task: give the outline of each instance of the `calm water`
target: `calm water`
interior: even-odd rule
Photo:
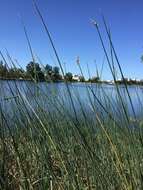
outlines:
[[[47,111],[50,113],[56,113],[58,109],[65,114],[67,112],[74,116],[73,104],[77,115],[81,115],[83,114],[82,110],[84,110],[85,114],[92,117],[93,113],[93,110],[103,115],[106,115],[106,111],[110,112],[113,115],[119,119],[123,119],[124,113],[121,101],[119,97],[116,89],[114,85],[109,85],[101,84],[103,85],[96,84],[72,83],[68,84],[68,88],[64,83],[48,83],[42,82],[44,83],[34,84],[33,82],[25,81],[4,81],[0,80],[0,103],[1,109],[5,115],[5,116],[9,118],[9,121],[14,121],[15,116],[19,114],[20,110],[27,111],[32,114],[33,109],[38,115],[38,110],[40,107],[40,111]],[[143,119],[143,87],[133,86],[128,86],[128,88],[133,105],[136,115],[139,119]],[[122,84],[119,88],[122,99],[130,117],[134,117],[133,111],[125,88]]]

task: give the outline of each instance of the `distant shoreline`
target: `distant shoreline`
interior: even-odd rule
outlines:
[[[23,79],[17,78],[0,78],[0,80],[12,80],[25,81],[33,81],[30,79],[25,79],[21,78]]]
[[[113,83],[105,81],[91,82],[87,81],[81,82],[83,81],[67,81],[67,83],[79,83],[94,84],[105,84],[113,86],[115,85],[115,83]],[[23,82],[21,81],[25,82],[23,81],[35,82],[31,79],[27,79],[13,78],[0,78],[0,80],[7,81],[20,81]],[[135,83],[126,82],[126,85],[132,86],[135,85],[143,86],[143,83],[141,82],[133,82]],[[38,83],[44,82],[51,83],[62,83],[66,82],[64,80],[54,81],[48,81],[44,80],[46,81],[38,81]],[[116,84],[120,85],[125,85],[125,83],[120,81],[120,83],[118,80]]]

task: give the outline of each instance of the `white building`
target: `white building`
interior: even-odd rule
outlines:
[[[80,82],[80,76],[78,75],[73,75],[73,78],[72,79],[76,81]]]

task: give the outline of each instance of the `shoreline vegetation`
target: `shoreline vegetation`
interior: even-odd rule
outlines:
[[[9,68],[8,66],[1,61],[0,64],[0,80],[14,80],[27,81],[46,82],[77,82],[92,83],[105,84],[114,85],[115,83],[121,85],[126,83],[128,85],[143,85],[143,80],[130,79],[126,78],[122,79],[116,79],[116,81],[110,80],[101,80],[99,76],[93,77],[88,79],[85,79],[84,76],[80,75],[74,75],[70,72],[68,72],[63,76],[60,72],[60,68],[56,66],[54,67],[51,66],[47,64],[45,67],[41,68],[39,64],[38,63],[34,63],[31,61],[26,67],[26,72],[24,69],[20,68],[17,68],[14,64],[14,67]]]
[[[86,83],[92,84],[90,83],[98,84],[102,84],[113,85],[117,84],[120,85],[124,85],[126,83],[128,85],[136,85],[143,86],[143,82],[133,80],[132,82],[132,80],[130,81],[126,80],[128,81],[119,80],[115,82],[113,81],[105,81],[107,80],[101,81],[95,81],[89,80],[81,81],[73,80],[67,81],[66,79],[66,82],[71,83],[84,83],[88,84]],[[35,82],[33,79],[27,78],[23,79],[25,78],[8,78],[0,77],[0,80],[11,81],[26,81]],[[56,83],[61,83],[65,82],[65,79],[61,79],[63,80],[57,80],[51,81],[53,80],[48,80],[36,81],[37,82],[40,83],[38,82]]]

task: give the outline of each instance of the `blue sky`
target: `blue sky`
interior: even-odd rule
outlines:
[[[36,1],[40,8],[51,33],[60,56],[63,63],[66,63],[66,70],[74,73],[75,74],[79,72],[76,62],[76,57],[80,55],[81,65],[86,76],[87,76],[87,62],[90,68],[91,75],[96,75],[95,59],[98,68],[100,69],[104,58],[104,54],[99,40],[95,28],[91,25],[90,20],[91,18],[95,18],[98,22],[105,41],[108,47],[107,39],[105,33],[101,17],[101,12],[104,14],[110,26],[112,34],[113,41],[119,57],[120,62],[124,71],[125,76],[135,78],[143,78],[143,65],[140,61],[140,57],[143,52],[143,0],[122,0],[118,1],[112,0],[48,0],[38,0]],[[24,69],[31,58],[25,38],[19,15],[21,15],[24,21],[28,31],[34,51],[44,64],[58,65],[57,63],[48,39],[38,17],[35,13],[32,2],[31,0],[0,0],[0,21],[1,25],[0,36],[0,48],[4,53],[6,47],[13,58],[18,60]],[[103,79],[110,79],[111,77],[106,61],[103,72]]]

